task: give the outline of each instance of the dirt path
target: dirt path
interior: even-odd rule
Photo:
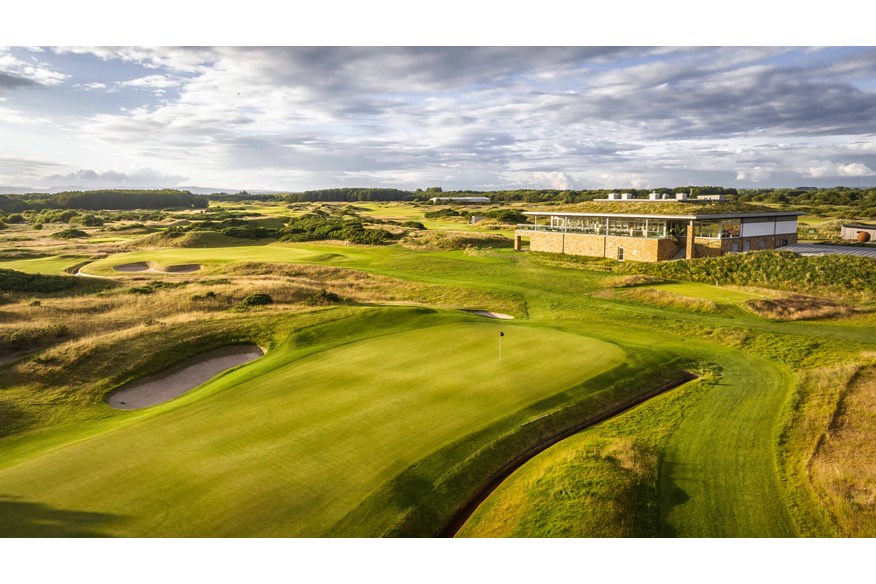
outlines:
[[[126,385],[109,395],[106,402],[115,409],[127,410],[147,407],[163,403],[184,394],[226,370],[254,360],[265,354],[262,349],[254,345],[239,345],[208,352],[196,358],[196,360],[163,374]]]

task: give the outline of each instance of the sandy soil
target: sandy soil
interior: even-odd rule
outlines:
[[[262,349],[254,345],[239,345],[208,352],[185,364],[163,374],[135,382],[122,387],[108,396],[106,401],[113,408],[126,410],[143,408],[166,402],[187,392],[228,369],[257,359],[264,354]]]
[[[166,273],[189,273],[197,271],[201,269],[200,264],[188,264],[168,266],[163,270],[154,269],[145,261],[114,266],[113,270],[126,273],[139,272]]]
[[[473,310],[469,311],[472,314],[489,318],[508,320],[514,319],[514,317],[510,315],[506,314],[483,310]]]

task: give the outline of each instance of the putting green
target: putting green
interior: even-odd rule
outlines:
[[[226,264],[246,261],[265,262],[316,263],[331,265],[378,260],[391,254],[392,250],[380,247],[347,247],[313,244],[268,244],[270,245],[206,248],[167,248],[116,254],[83,267],[88,274],[110,276],[119,276],[114,266],[144,262],[154,262],[160,265],[200,264],[207,270]]]
[[[343,345],[295,361],[293,346],[280,347],[261,360],[230,373],[177,400],[131,417],[130,424],[89,437],[84,435],[64,446],[0,470],[0,494],[22,504],[4,516],[4,536],[35,534],[27,509],[95,520],[80,527],[91,535],[140,536],[319,536],[374,491],[420,459],[527,406],[616,367],[625,360],[625,353],[617,346],[585,336],[525,325],[440,314],[430,317],[435,325],[408,330]],[[411,310],[383,310],[387,326],[397,326]],[[504,331],[502,360],[498,354],[499,330]],[[347,322],[349,330],[367,323]],[[328,331],[321,342],[332,341]],[[387,526],[375,524],[375,533]]]

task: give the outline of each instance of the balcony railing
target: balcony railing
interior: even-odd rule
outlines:
[[[647,234],[640,230],[634,230],[632,233],[628,230],[610,230],[607,234],[605,229],[592,229],[568,226],[564,227],[554,226],[547,224],[543,225],[527,224],[517,224],[515,230],[522,231],[549,232],[604,236],[621,237],[629,237],[655,239],[675,239],[671,234],[661,234],[654,232]]]

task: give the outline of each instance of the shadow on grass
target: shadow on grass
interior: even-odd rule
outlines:
[[[103,530],[120,521],[122,516],[109,514],[60,509],[40,503],[26,501],[16,497],[0,496],[0,537],[46,538],[53,537],[80,537],[85,538],[112,537]]]
[[[21,408],[16,405],[0,399],[0,437],[6,436],[22,430],[27,427],[30,421],[30,417]]]
[[[684,465],[667,461],[663,461],[660,466],[659,493],[659,537],[677,537],[677,530],[668,520],[673,509],[687,502],[690,498],[684,489],[680,488],[673,478],[681,476],[685,473]]]

